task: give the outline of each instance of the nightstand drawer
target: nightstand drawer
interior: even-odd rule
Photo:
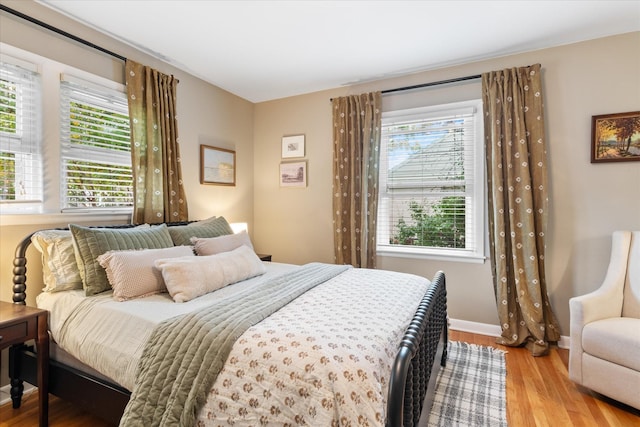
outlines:
[[[4,347],[11,344],[18,342],[23,342],[28,335],[28,322],[22,322],[13,325],[7,326],[0,328],[0,346]]]

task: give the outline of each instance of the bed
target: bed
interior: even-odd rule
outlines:
[[[447,326],[445,273],[438,272],[431,281],[411,274],[314,263],[301,266],[259,261],[247,236],[233,234],[222,216],[203,221],[141,226],[78,227],[43,231],[26,236],[17,247],[14,263],[13,303],[25,304],[27,288],[27,248],[33,244],[42,252],[45,290],[37,296],[38,307],[48,309],[51,344],[48,392],[79,405],[114,424],[129,425],[362,425],[411,426],[424,425],[430,408],[438,369],[446,363]],[[83,285],[51,290],[47,276],[62,271],[52,260],[51,246],[43,248],[40,239],[49,232],[64,233],[65,244],[72,243]],[[24,381],[37,386],[35,349],[29,345],[10,348],[11,397],[15,408],[20,406]],[[148,288],[145,280],[150,256],[153,261],[153,275],[165,288]],[[92,288],[106,279],[110,285]],[[39,282],[30,278],[30,287]]]

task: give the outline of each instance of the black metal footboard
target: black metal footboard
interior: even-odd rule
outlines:
[[[420,304],[413,319],[409,325],[401,342],[391,373],[388,398],[386,427],[411,427],[419,425],[421,417],[427,416],[432,402],[435,388],[435,382],[440,366],[445,366],[447,355],[446,351],[448,338],[446,286],[444,273],[440,271],[435,276]]]

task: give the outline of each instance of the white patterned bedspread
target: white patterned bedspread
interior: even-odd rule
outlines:
[[[198,426],[241,425],[384,426],[389,375],[399,342],[429,284],[428,280],[417,276],[380,270],[350,269],[335,278],[311,290],[245,332],[235,344],[198,417]],[[39,295],[37,305],[51,311],[50,324],[53,336],[60,346],[82,361],[128,389],[132,389],[138,359],[154,325],[165,319],[195,309],[220,296],[219,292],[234,292],[234,287],[258,286],[265,280],[295,266],[267,262],[268,274],[233,285],[183,304],[173,303],[166,294],[124,302],[114,302],[109,294],[88,298],[76,291]],[[80,312],[63,321],[73,311]]]

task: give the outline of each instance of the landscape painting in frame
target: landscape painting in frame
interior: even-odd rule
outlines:
[[[592,116],[592,136],[591,159],[591,163],[608,162],[633,161],[640,161],[640,111],[632,112]]]
[[[307,183],[307,167],[306,161],[301,162],[289,163],[280,163],[280,187],[306,187]]]
[[[235,162],[235,151],[205,145],[201,145],[201,157],[200,178],[201,184],[207,184],[235,186],[235,171],[236,167]]]

